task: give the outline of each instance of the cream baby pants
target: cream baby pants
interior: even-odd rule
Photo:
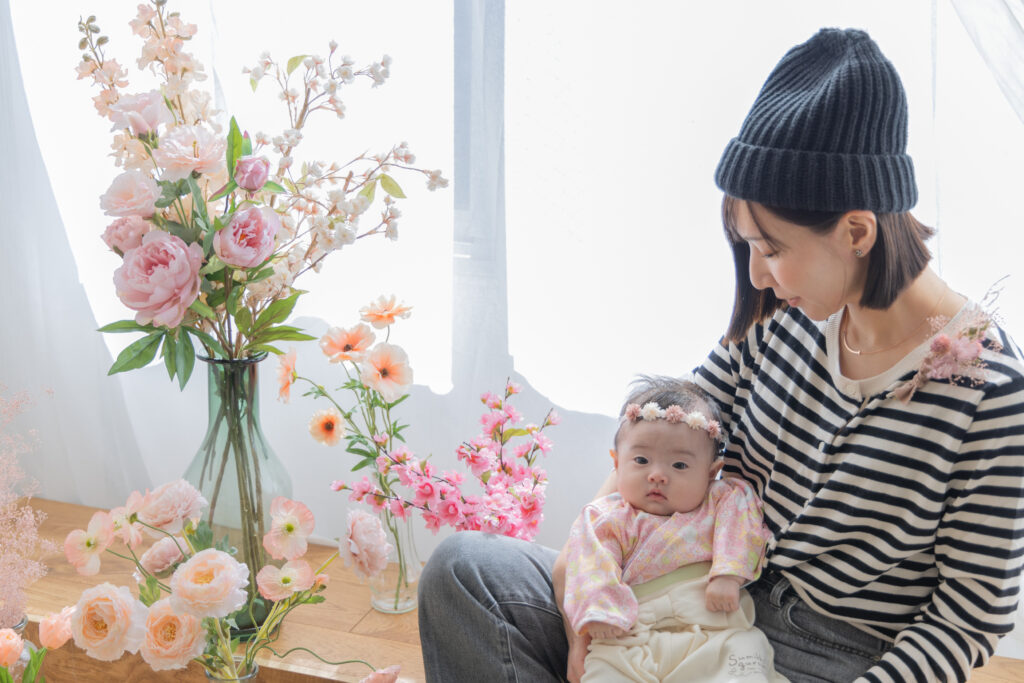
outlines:
[[[785,683],[787,679],[774,670],[772,649],[765,635],[754,627],[754,608],[752,599],[745,590],[741,591],[740,608],[732,613],[710,612],[705,608],[705,590],[708,583],[707,564],[689,566],[634,589],[640,606],[637,623],[628,635],[617,639],[596,640],[591,643],[581,683],[603,683],[629,681],[652,683]]]

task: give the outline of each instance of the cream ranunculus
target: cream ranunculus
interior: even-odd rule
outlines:
[[[141,646],[141,657],[155,671],[185,668],[191,660],[201,655],[206,648],[206,632],[200,619],[192,615],[176,613],[169,598],[164,598],[151,605],[146,622],[146,631],[145,638]]]
[[[89,656],[104,661],[113,661],[121,657],[124,652],[136,653],[145,637],[145,627],[147,608],[133,596],[127,587],[104,583],[83,592],[70,621],[72,634],[75,644],[86,651]]]
[[[242,607],[247,601],[246,587],[249,583],[249,568],[222,551],[211,548],[199,552],[177,568],[170,580],[171,594],[171,604],[177,612],[189,614],[200,618],[211,617],[217,618],[224,617]]]
[[[126,306],[136,311],[135,321],[141,324],[151,324],[172,328],[179,325],[189,307],[198,295],[200,284],[199,270],[202,266],[203,256],[202,246],[196,243],[189,245],[176,236],[159,230],[146,233],[140,246],[127,252],[121,267],[116,270],[113,277],[117,295]]]
[[[106,214],[112,216],[140,216],[146,219],[155,213],[155,202],[161,195],[161,191],[155,180],[145,173],[138,171],[127,171],[115,177],[107,191],[100,197],[100,205]]]

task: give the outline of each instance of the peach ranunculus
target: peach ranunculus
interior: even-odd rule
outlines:
[[[139,651],[144,661],[155,671],[185,668],[191,660],[202,655],[206,647],[206,631],[203,627],[201,619],[189,614],[180,614],[175,611],[169,598],[163,598],[150,606],[146,622],[146,635]]]
[[[168,570],[176,563],[182,560],[184,556],[181,549],[187,545],[181,537],[163,536],[141,555],[139,563],[148,573],[156,575]]]
[[[39,634],[40,644],[50,650],[60,648],[72,637],[71,626],[71,618],[76,609],[76,606],[69,606],[56,613],[49,614],[40,621],[39,628]]]
[[[319,344],[324,354],[334,363],[345,361],[358,362],[362,360],[366,351],[375,341],[375,335],[366,324],[361,323],[347,329],[331,327],[320,340]]]
[[[120,217],[129,216],[140,216],[146,219],[155,213],[155,201],[161,197],[161,191],[155,180],[144,172],[132,170],[119,174],[112,182],[106,193],[100,197],[100,206],[107,215]]]
[[[360,309],[361,319],[378,329],[382,329],[394,323],[397,317],[408,318],[411,312],[411,307],[396,304],[395,295],[388,298],[382,295],[376,301]]]
[[[281,229],[280,216],[270,207],[253,207],[235,211],[227,226],[216,233],[213,239],[214,250],[219,258],[228,265],[239,268],[251,268],[264,263],[273,253],[275,245],[275,237]]]
[[[412,383],[413,379],[413,372],[408,363],[408,358],[404,350],[396,345],[381,343],[372,349],[361,364],[360,378],[364,385],[376,391],[388,402],[392,402],[401,397]]]
[[[314,515],[304,503],[279,496],[272,501],[270,506],[271,530],[264,536],[263,543],[264,547],[274,559],[294,560],[304,555],[307,550],[307,539],[315,527]]]
[[[102,583],[83,592],[70,619],[71,630],[75,644],[93,658],[103,661],[113,661],[121,657],[125,651],[132,653],[137,652],[145,636],[146,606],[132,595],[128,587]]]
[[[365,578],[373,577],[385,569],[388,562],[388,555],[392,549],[379,518],[362,510],[351,510],[348,515],[348,534],[339,541],[339,553],[358,576]]]
[[[330,446],[336,445],[345,433],[343,419],[340,413],[333,407],[315,412],[309,423],[309,430],[314,439],[325,445]]]
[[[167,124],[173,122],[173,117],[165,102],[163,95],[157,89],[149,92],[133,95],[122,95],[115,104],[110,106],[110,118],[114,125],[112,130],[127,128],[136,136],[155,132],[160,124]]]
[[[143,238],[141,246],[126,253],[122,266],[114,272],[114,282],[117,296],[129,308],[136,311],[136,323],[174,328],[180,324],[188,308],[197,299],[201,280],[199,273],[203,260],[203,248],[198,242],[187,246],[179,237],[158,230],[147,233]]]
[[[262,188],[269,176],[270,164],[266,158],[250,155],[237,158],[234,173],[234,180],[239,187],[250,192],[255,192]]]
[[[154,224],[140,216],[133,215],[118,218],[105,229],[102,238],[109,248],[123,256],[128,251],[141,245],[143,236],[154,228]]]
[[[256,579],[260,594],[268,600],[275,601],[285,600],[290,597],[293,593],[306,590],[313,586],[315,578],[314,569],[304,560],[299,559],[286,562],[283,566],[279,568],[273,565],[266,565],[259,572]]]
[[[171,534],[179,533],[182,529],[185,519],[200,518],[202,508],[206,506],[207,502],[196,488],[182,478],[162,485],[145,495],[138,512],[138,519],[146,524]],[[149,531],[155,537],[164,536],[158,532]]]
[[[189,614],[201,618],[210,617],[219,618],[224,617],[242,607],[247,601],[246,587],[249,583],[249,568],[226,553],[212,547],[198,552],[177,568],[170,580],[171,594],[171,604],[177,612]]]
[[[114,527],[112,519],[108,512],[97,511],[92,517],[86,530],[77,529],[70,532],[64,542],[65,555],[68,560],[81,575],[94,575],[100,571],[100,555],[110,546],[114,539]]]
[[[377,670],[362,679],[359,683],[397,683],[400,670],[400,665],[393,665],[383,669]]]
[[[297,355],[295,349],[290,349],[288,353],[279,356],[278,378],[279,386],[278,399],[285,403],[289,401],[291,387],[297,378],[295,367],[297,359]]]
[[[4,628],[0,630],[0,666],[6,667],[10,667],[19,660],[24,646],[23,640],[19,634],[10,628]]]
[[[206,128],[198,125],[180,125],[168,131],[160,138],[159,146],[153,150],[152,155],[155,162],[162,171],[161,179],[175,181],[185,178],[194,171],[200,174],[211,174],[220,170],[225,161],[226,142]]]

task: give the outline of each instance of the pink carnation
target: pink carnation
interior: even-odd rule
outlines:
[[[141,246],[127,252],[122,266],[115,271],[113,278],[117,295],[126,306],[136,311],[135,321],[141,324],[150,324],[174,328],[180,324],[188,308],[197,297],[200,285],[199,271],[203,261],[203,250],[201,245],[196,243],[189,245],[176,236],[160,231],[153,231],[144,235]]]
[[[145,496],[141,504],[138,514],[139,521],[172,534],[181,532],[184,520],[199,518],[201,511],[208,503],[197,489],[183,479],[179,479],[162,485]],[[150,532],[154,537],[159,535],[155,532]]]
[[[122,255],[129,251],[141,245],[143,236],[154,228],[153,223],[137,215],[119,217],[105,229],[102,239],[107,246]]]
[[[260,265],[270,257],[274,250],[276,233],[281,229],[280,218],[274,210],[268,207],[251,207],[235,212],[227,225],[215,234],[213,241],[214,250],[222,261],[231,266],[241,268],[250,268]]]
[[[379,519],[375,516],[360,510],[353,510],[348,513],[348,534],[339,544],[339,553],[358,576],[368,578],[380,573],[387,567],[388,555],[392,549]]]
[[[140,216],[146,219],[155,213],[155,202],[161,195],[161,191],[155,180],[148,175],[140,171],[127,171],[115,177],[105,194],[100,197],[100,206],[108,216]]]

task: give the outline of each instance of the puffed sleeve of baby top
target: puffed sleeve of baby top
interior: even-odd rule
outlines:
[[[737,575],[751,582],[760,575],[761,563],[769,533],[763,522],[762,503],[747,480],[736,477],[726,477],[714,482],[710,488],[709,495],[714,505],[715,518],[712,547],[713,553],[711,577],[722,575]]]
[[[631,589],[622,582],[622,568],[624,559],[632,548],[632,543],[627,537],[631,517],[633,513],[618,494],[612,494],[585,506],[572,527],[567,546],[567,561],[564,609],[574,631],[580,633],[585,625],[592,622],[600,622],[629,630],[637,619],[637,601]]]

